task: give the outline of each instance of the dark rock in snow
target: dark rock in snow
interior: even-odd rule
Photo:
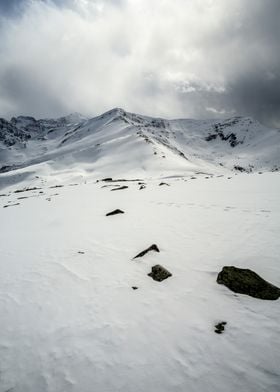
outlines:
[[[142,257],[147,253],[151,251],[161,252],[159,250],[159,249],[156,244],[154,244],[152,245],[148,248],[138,254],[134,257],[134,259],[137,258]]]
[[[170,186],[170,185],[164,182],[162,182],[158,185],[160,186],[167,185],[165,186]]]
[[[7,208],[8,207],[20,205],[20,203],[14,203],[16,204],[12,204],[4,205],[3,208]]]
[[[235,165],[234,168],[234,170],[241,172],[247,172],[247,168],[246,170],[244,167],[237,165]]]
[[[83,251],[79,251],[76,253],[81,254],[85,254],[85,252]]]
[[[214,332],[218,334],[222,334],[223,333],[225,329],[225,324],[226,326],[227,322],[222,322],[218,323],[216,326],[215,324],[215,328]]]
[[[139,188],[139,190],[145,189],[146,187],[143,183]]]
[[[277,300],[280,296],[280,289],[261,278],[258,274],[248,269],[243,269],[232,266],[225,266],[222,270],[218,275],[217,279],[217,283],[222,284],[229,288],[231,290],[236,293],[245,294],[257,298],[267,300]]]
[[[108,177],[108,178],[101,179],[101,181],[108,182],[108,181],[112,181],[113,179]]]
[[[172,274],[166,269],[160,265],[156,265],[152,267],[152,271],[147,275],[153,278],[153,280],[160,282],[172,276]]]
[[[133,291],[134,290],[137,290],[139,288],[136,286],[132,286]]]
[[[129,187],[127,186],[122,186],[118,188],[111,189],[111,191],[114,191],[126,189]]]
[[[125,212],[119,209],[117,209],[115,210],[110,212],[106,214],[106,216],[110,216],[119,214],[123,214]]]
[[[30,187],[32,188],[28,188],[20,189],[13,192],[15,193],[19,193],[31,191],[35,190],[39,190],[43,188],[34,187]]]

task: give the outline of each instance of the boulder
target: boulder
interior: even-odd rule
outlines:
[[[223,322],[225,321],[221,322],[216,325],[215,324],[215,328],[214,332],[218,334],[222,334],[223,333],[225,329],[225,324],[226,326],[227,322]]]
[[[231,290],[236,293],[245,294],[257,298],[267,300],[277,300],[280,296],[280,289],[261,278],[259,275],[249,269],[243,269],[232,266],[225,266],[219,274],[218,273],[217,282],[219,284],[223,284]]]
[[[166,269],[160,265],[159,264],[154,266],[153,265],[151,273],[150,273],[147,275],[153,278],[153,280],[160,282],[172,276],[172,274]]]
[[[118,188],[111,189],[111,191],[114,191],[126,189],[129,187],[127,186],[122,186]]]
[[[134,259],[137,258],[142,257],[147,253],[151,251],[153,251],[160,252],[158,246],[155,244],[152,245],[148,248],[138,254],[134,257]]]
[[[120,214],[124,214],[124,211],[120,210],[121,209],[117,209],[115,210],[110,212],[106,214],[106,216],[110,216]]]

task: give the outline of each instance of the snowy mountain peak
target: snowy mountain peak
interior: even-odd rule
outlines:
[[[14,117],[9,121],[0,118],[0,172],[9,172],[17,169],[24,170],[31,167],[35,170],[57,170],[74,173],[79,170],[97,177],[104,175],[112,176],[114,173],[119,176],[130,174],[138,178],[150,176],[185,176],[201,173],[252,172],[261,170],[269,171],[278,170],[280,166],[279,148],[280,144],[280,134],[278,130],[267,128],[249,117],[236,117],[220,120],[194,120],[190,119],[168,120],[150,117],[128,112],[121,108],[116,108],[90,119],[78,113],[74,113],[57,119],[37,119],[27,116]]]

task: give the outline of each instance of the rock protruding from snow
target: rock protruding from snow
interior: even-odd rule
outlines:
[[[160,265],[159,264],[152,267],[152,271],[147,275],[151,277],[152,277],[153,280],[160,282],[172,276],[172,274],[166,269]]]
[[[117,209],[115,210],[110,212],[106,214],[106,216],[110,216],[120,214],[124,214],[124,211],[120,210],[121,209]]]
[[[225,325],[228,323],[224,321],[222,322],[221,322],[215,325],[215,329],[214,332],[218,334],[222,334],[223,333],[225,329]]]
[[[120,190],[128,189],[128,186],[122,186],[120,187],[111,189],[111,191],[115,191]]]
[[[155,244],[152,245],[148,248],[138,254],[134,257],[134,259],[137,258],[142,257],[149,252],[152,251],[160,252],[158,246]]]
[[[277,300],[280,296],[280,289],[261,278],[259,275],[249,269],[243,269],[232,266],[225,266],[222,270],[218,275],[217,279],[217,283],[225,285],[227,287],[231,290],[236,293],[245,294],[257,298],[267,300]]]

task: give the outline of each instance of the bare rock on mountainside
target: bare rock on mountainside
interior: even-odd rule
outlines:
[[[153,280],[160,282],[172,276],[172,274],[166,269],[160,265],[159,264],[152,267],[152,271],[147,275],[151,277],[152,277]]]
[[[18,193],[27,192],[37,190],[39,190],[43,188],[35,187],[27,187],[27,188],[15,190],[14,193]]]
[[[280,289],[261,278],[259,275],[249,269],[243,269],[232,266],[225,266],[222,270],[218,275],[217,279],[217,283],[225,285],[227,287],[231,290],[236,293],[245,294],[257,298],[267,300],[277,300],[280,296]]]
[[[111,191],[115,191],[120,190],[128,189],[128,186],[122,186],[120,187],[111,189]]]
[[[106,177],[108,178],[104,178],[100,181],[107,182],[111,182],[113,179],[110,177]]]
[[[124,214],[124,211],[120,210],[121,209],[117,209],[115,210],[110,212],[106,214],[106,216],[110,216],[120,214]]]
[[[3,208],[6,208],[14,206],[20,205],[20,203],[17,203],[13,204],[8,204],[3,206]]]
[[[225,329],[225,325],[228,323],[224,321],[222,322],[221,322],[215,325],[215,329],[214,332],[218,334],[222,334],[223,333]]]
[[[142,257],[147,253],[151,251],[153,251],[160,252],[158,246],[155,244],[152,245],[148,248],[138,254],[134,257],[134,259],[137,258]]]

